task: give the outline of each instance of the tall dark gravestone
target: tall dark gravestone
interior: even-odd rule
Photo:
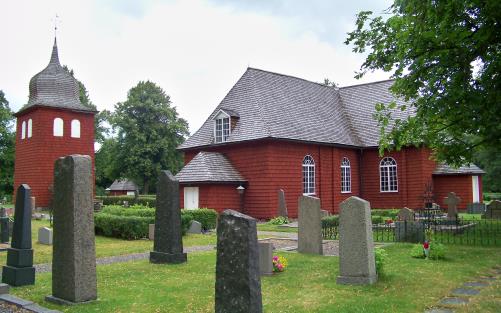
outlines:
[[[6,209],[4,208],[0,208],[0,242],[4,243],[8,243],[10,239],[9,228],[9,218],[6,213]]]
[[[3,267],[2,276],[2,282],[14,286],[30,285],[35,283],[35,269],[33,266],[33,254],[31,232],[31,189],[27,184],[21,184],[17,191],[14,218],[14,222],[11,246],[8,250],[7,255],[7,265]]]
[[[90,157],[85,155],[70,155],[56,160],[54,171],[53,242],[52,285],[52,296],[46,296],[46,300],[61,304],[71,304],[91,301],[97,299],[97,289],[93,203],[92,162]]]
[[[216,272],[215,295],[215,313],[258,313],[262,312],[262,301],[260,275],[256,220],[253,218],[232,210],[227,210],[220,214],[217,229],[217,251]]]
[[[187,255],[183,251],[181,221],[181,215],[179,203],[179,183],[169,171],[161,171],[157,184],[156,210],[154,236],[154,249],[150,253],[150,263],[183,263],[187,261]]]

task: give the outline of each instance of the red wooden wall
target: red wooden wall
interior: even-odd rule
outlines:
[[[461,197],[461,201],[458,205],[458,209],[466,209],[467,204],[474,202],[473,201],[472,176],[468,175],[443,175],[439,176],[433,176],[434,188],[437,202],[441,207],[446,208],[447,206],[444,201],[444,199],[448,194],[450,192],[455,192],[457,196]],[[482,199],[482,179],[479,175],[479,181],[480,199]]]

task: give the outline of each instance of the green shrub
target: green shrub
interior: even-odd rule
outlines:
[[[191,210],[184,210],[186,209],[181,210],[181,214],[184,215],[189,215],[191,216],[193,220],[200,222],[202,224],[202,228],[205,232],[206,231],[216,228],[217,218],[217,212],[213,209],[203,208],[199,208],[201,209]]]
[[[385,220],[383,216],[379,216],[375,215],[377,216],[372,216],[371,219],[372,220],[372,224],[380,224],[384,223]]]
[[[371,216],[377,216],[388,217],[394,220],[397,218],[398,212],[400,210],[394,209],[375,209],[371,210]]]
[[[126,201],[131,205],[135,205],[137,204],[147,206],[153,208],[155,207],[156,203],[156,197],[148,196],[139,196],[137,199],[133,196],[96,196],[96,199],[102,201],[104,206],[105,205],[123,205],[124,201]]]
[[[444,245],[439,243],[430,243],[429,259],[435,260],[444,259],[446,253],[446,249]],[[415,258],[422,258],[424,259],[426,257],[424,251],[423,245],[421,244],[417,244],[415,245],[414,245],[411,251],[411,256]]]
[[[101,212],[103,213],[120,216],[127,216],[150,217],[155,217],[155,209],[153,208],[149,208],[145,206],[139,206],[139,205],[128,208],[125,208],[121,206],[115,205],[111,205],[107,206],[104,206]]]
[[[339,226],[339,216],[337,215],[333,215],[329,216],[322,218],[321,223],[322,221],[322,228],[326,228]]]
[[[274,218],[273,218],[268,221],[267,224],[274,225],[282,225],[290,223],[287,217],[279,216]]]
[[[130,240],[144,238],[148,237],[148,225],[154,223],[154,217],[124,216],[114,215],[101,212],[94,215],[95,227],[96,234],[105,236],[125,239]]]
[[[382,248],[375,248],[375,259],[376,271],[379,276],[382,276],[384,273],[384,265],[388,257],[387,252]]]
[[[192,220],[193,222],[193,218],[191,215],[187,214],[182,214],[181,217],[181,225],[182,235],[184,236],[189,228],[191,224]]]

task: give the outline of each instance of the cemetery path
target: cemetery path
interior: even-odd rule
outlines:
[[[296,239],[298,238],[298,234],[297,233],[287,232],[283,232],[265,231],[258,231],[257,233],[258,235],[278,237],[281,238],[285,238]]]
[[[123,255],[106,257],[98,258],[96,260],[96,265],[101,265],[117,263],[126,262],[136,260],[141,260],[149,258],[149,252],[142,253],[138,253]],[[183,249],[185,253],[189,253],[207,251],[211,251],[215,249],[215,245],[206,245],[202,246],[194,246],[186,247]],[[52,268],[52,263],[46,263],[44,264],[34,264],[37,273],[51,272]]]

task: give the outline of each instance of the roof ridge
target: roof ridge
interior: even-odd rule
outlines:
[[[256,87],[253,74],[249,72],[250,78],[250,83],[252,88],[252,92],[254,96],[253,98],[257,98],[254,102],[259,112],[261,120],[263,121],[263,126],[268,137],[272,136],[271,135],[271,132],[269,128],[268,129],[268,124],[265,115],[263,114],[263,110],[260,104],[261,102],[261,98],[260,94],[255,92],[256,88]]]
[[[336,89],[331,86],[327,86],[322,83],[316,82],[302,78],[296,76],[284,74],[266,70],[250,67],[247,68],[253,70],[254,70],[262,72],[290,78],[298,79],[299,80],[314,84],[319,85],[319,86],[331,89]]]
[[[386,80],[382,80],[370,82],[357,84],[351,85],[340,87],[338,88],[341,89],[356,87],[367,85],[376,84],[382,83],[390,81],[395,81],[395,79],[384,79]]]
[[[342,113],[344,117],[348,120],[348,128],[352,137],[354,144],[355,142],[358,146],[362,146],[362,141],[358,133],[355,129],[351,115],[348,113],[346,105],[338,89],[336,92],[337,97],[339,98],[340,104],[342,108]]]

